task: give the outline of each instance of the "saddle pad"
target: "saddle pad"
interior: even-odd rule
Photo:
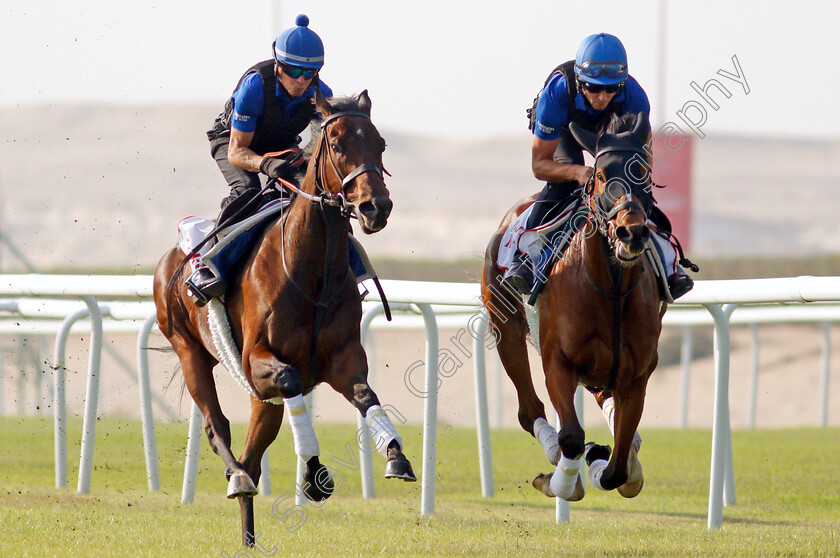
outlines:
[[[286,208],[292,201],[288,197],[270,201],[265,204],[253,215],[240,222],[224,229],[217,234],[218,242],[211,247],[203,257],[206,262],[214,267],[222,277],[230,277],[246,256],[250,253],[254,246],[261,238],[266,228],[274,222],[274,218]],[[348,242],[349,261],[351,270],[356,277],[358,283],[376,276],[375,270],[360,243],[350,235]]]
[[[557,216],[546,223],[542,223],[535,228],[526,230],[525,226],[534,208],[533,203],[513,221],[502,236],[502,241],[499,247],[499,256],[496,260],[496,265],[501,269],[508,269],[518,253],[528,254],[533,262],[538,261],[540,253],[545,245],[549,243],[554,236],[568,221],[580,204],[580,198],[572,198],[563,210]]]
[[[557,231],[561,229],[570,219],[580,204],[580,198],[573,198],[570,202],[555,218],[530,230],[526,230],[525,226],[534,207],[534,203],[530,206],[512,222],[502,237],[497,260],[497,266],[501,269],[508,269],[518,253],[527,253],[533,262],[537,262],[545,245],[550,243]]]
[[[261,237],[266,227],[272,222],[274,217],[290,204],[291,200],[287,198],[273,200],[265,204],[253,215],[242,221],[220,231],[217,236],[219,240],[207,253],[203,258],[210,261],[223,277],[229,277],[238,265],[250,252],[254,245]]]

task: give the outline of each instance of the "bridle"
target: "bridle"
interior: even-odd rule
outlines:
[[[325,207],[337,208],[341,218],[347,219],[353,216],[354,204],[347,199],[346,189],[356,178],[367,172],[373,172],[384,180],[384,169],[375,164],[367,163],[360,165],[342,177],[334,158],[334,152],[327,138],[327,126],[342,117],[357,116],[370,120],[370,115],[360,111],[339,111],[325,117],[321,123],[321,136],[314,162],[314,180],[317,194],[308,194],[289,181],[280,179],[284,185],[297,195],[319,206],[327,231],[322,286],[315,298],[311,296],[291,275],[286,261],[285,246],[285,220],[281,215],[281,259],[285,275],[289,282],[315,307],[310,348],[310,368],[316,369],[317,347],[317,338],[328,308],[342,293],[344,285],[351,279],[352,273],[348,267],[340,285],[330,293],[326,288],[334,271],[334,260],[338,250],[346,249],[346,242],[341,242],[327,225],[328,217]],[[326,157],[334,174],[342,182],[338,192],[333,193],[326,188],[327,178],[325,165],[321,161],[322,157]],[[390,310],[378,280],[373,278],[386,310],[386,316],[390,321]]]
[[[384,175],[389,173],[375,164],[367,163],[360,165],[342,177],[334,158],[334,154],[327,137],[327,125],[342,117],[349,116],[357,116],[370,120],[370,116],[366,113],[359,111],[341,111],[332,114],[324,118],[320,125],[321,131],[320,145],[318,147],[318,155],[315,160],[315,176],[316,194],[308,194],[289,181],[280,179],[284,186],[296,194],[320,206],[338,207],[343,217],[350,217],[353,213],[354,204],[347,199],[346,190],[354,179],[367,172],[373,172],[384,180]],[[335,193],[329,191],[325,186],[327,169],[321,163],[321,158],[324,153],[335,176],[341,181],[341,189]]]
[[[614,219],[621,211],[628,210],[632,213],[641,213],[643,217],[643,222],[647,223],[652,206],[643,204],[638,195],[629,190],[623,194],[623,200],[615,204],[607,211],[603,210],[600,201],[602,197],[607,196],[609,191],[607,186],[602,194],[595,194],[594,190],[595,182],[595,172],[584,187],[584,194],[592,219],[599,232],[608,243],[611,249],[615,249],[616,236],[615,232],[616,226]],[[640,147],[608,146],[596,152],[595,157],[594,168],[598,169],[598,158],[607,153],[622,152],[634,152],[646,156],[646,151]]]
[[[631,192],[625,192],[623,201],[616,203],[607,211],[602,210],[600,202],[602,196],[608,196],[608,181],[602,194],[595,194],[595,173],[584,188],[584,194],[591,218],[600,235],[605,256],[609,263],[609,253],[615,251],[616,236],[614,219],[623,209],[643,214],[645,224],[647,223],[651,207],[645,205]],[[621,330],[620,325],[623,299],[640,284],[643,274],[639,274],[637,279],[633,284],[622,290],[620,289],[625,266],[618,266],[616,271],[613,265],[607,264],[611,287],[609,291],[598,286],[590,276],[585,266],[583,266],[585,276],[590,285],[598,292],[611,300],[613,313],[612,342],[613,359],[605,391],[611,392],[615,385],[620,365]],[[598,169],[598,159],[606,153],[619,152],[632,152],[647,154],[644,150],[638,147],[608,146],[596,152],[594,168]],[[634,261],[640,256],[636,256],[629,261]]]

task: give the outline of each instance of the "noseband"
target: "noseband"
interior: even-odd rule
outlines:
[[[366,163],[357,167],[342,177],[334,160],[333,151],[327,138],[327,125],[332,122],[342,117],[349,116],[358,116],[370,120],[370,115],[360,111],[346,111],[330,114],[321,123],[321,136],[318,156],[315,162],[315,183],[318,195],[311,195],[295,189],[298,194],[313,202],[321,205],[338,207],[344,216],[350,216],[354,206],[347,198],[345,192],[348,185],[357,177],[368,172],[373,172],[384,180],[383,169],[373,163]],[[341,182],[340,192],[332,193],[326,187],[326,169],[321,163],[321,157],[324,152],[335,175]]]
[[[650,208],[645,206],[632,191],[628,191],[622,196],[624,200],[613,205],[610,210],[605,212],[601,210],[600,197],[607,195],[606,186],[604,192],[598,195],[594,195],[595,175],[594,173],[584,188],[588,196],[590,209],[594,222],[602,236],[606,238],[613,248],[615,238],[615,225],[613,221],[618,214],[624,210],[641,213],[644,217],[645,223],[649,218]],[[632,147],[611,146],[600,150],[595,154],[594,169],[598,168],[598,158],[606,153],[619,152],[633,152],[644,155],[648,154],[642,148]]]

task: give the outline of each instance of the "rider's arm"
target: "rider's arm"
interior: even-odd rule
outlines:
[[[582,185],[587,182],[593,171],[592,167],[567,163],[559,163],[554,161],[553,157],[560,140],[544,140],[534,135],[532,146],[532,172],[537,179],[549,182],[558,183],[576,181]]]
[[[251,150],[249,146],[254,136],[254,132],[243,132],[232,127],[230,131],[230,141],[228,149],[228,159],[231,164],[237,167],[253,172],[260,172],[260,165],[264,157]]]

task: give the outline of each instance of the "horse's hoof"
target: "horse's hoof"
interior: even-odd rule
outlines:
[[[531,483],[533,487],[545,495],[552,498],[557,496],[551,491],[550,482],[553,474],[538,474]],[[581,475],[578,473],[576,480],[575,488],[569,497],[564,500],[570,502],[574,502],[582,500],[585,495],[585,488],[582,482]]]
[[[415,482],[417,479],[415,474],[409,461],[401,453],[387,461],[385,469],[385,478],[394,478],[401,479],[407,482]]]
[[[257,494],[257,490],[256,487],[249,476],[243,471],[231,473],[227,493],[227,498],[232,499],[241,496],[253,496]]]
[[[582,479],[580,474],[578,474],[574,490],[570,496],[570,497],[565,500],[569,502],[574,502],[579,501],[583,499],[585,495],[585,488],[583,484]]]
[[[616,488],[620,495],[626,498],[632,498],[638,495],[642,490],[644,483],[643,470],[642,465],[638,458],[638,451],[635,445],[631,447],[628,457],[628,480],[622,485]]]
[[[307,499],[313,502],[320,502],[329,498],[332,494],[335,488],[333,479],[324,465],[318,463],[317,467],[310,469],[308,465],[304,472],[304,486],[301,490]]]
[[[540,492],[549,497],[555,497],[551,490],[550,486],[551,474],[539,474],[532,480],[532,486]]]

